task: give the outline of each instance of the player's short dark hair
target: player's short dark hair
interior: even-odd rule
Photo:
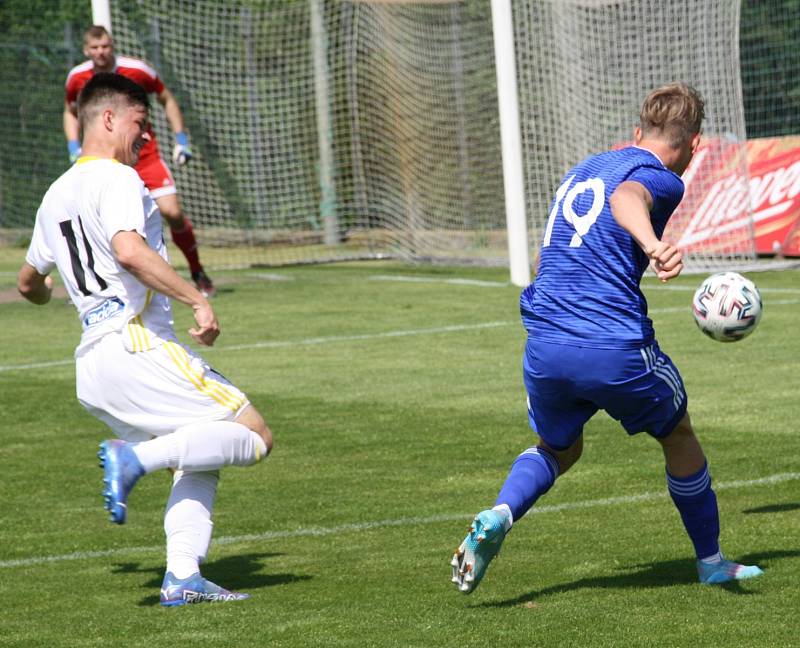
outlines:
[[[110,105],[140,106],[149,111],[149,99],[145,89],[133,81],[121,75],[114,73],[96,73],[85,85],[78,98],[78,115],[81,132],[83,132],[86,124],[92,120],[103,107]]]
[[[105,36],[111,38],[111,34],[109,32],[104,26],[100,25],[92,25],[85,30],[83,37],[83,42],[86,43],[90,40],[94,40],[99,39]]]
[[[678,148],[687,143],[700,132],[705,113],[704,102],[699,92],[691,86],[685,83],[676,82],[660,86],[649,93],[643,103],[640,115],[640,125],[643,135],[658,136],[666,139],[673,148]]]

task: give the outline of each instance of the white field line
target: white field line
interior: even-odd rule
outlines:
[[[417,276],[393,275],[374,275],[369,277],[370,280],[397,282],[422,283],[430,283],[456,285],[463,285],[485,287],[509,287],[512,285],[508,282],[502,282],[461,278],[449,278]]]
[[[379,333],[316,337],[291,340],[280,340],[214,347],[202,349],[202,354],[218,351],[232,351],[268,348],[287,348],[310,345],[319,345],[340,342],[360,341],[421,335],[460,332],[517,325],[522,326],[518,320],[511,321],[499,321],[416,329],[380,332]],[[16,365],[0,365],[0,372],[5,372],[44,368],[73,364],[73,359]]]
[[[282,340],[259,342],[238,345],[218,346],[201,349],[202,355],[219,351],[223,352],[244,350],[278,348],[288,348],[311,345],[321,345],[333,343],[404,337],[420,335],[449,333],[521,325],[518,320],[510,320],[448,326],[418,329],[391,331],[376,333],[318,337],[293,340]],[[74,363],[73,358],[53,361],[14,365],[0,365],[0,373],[38,369],[70,365]],[[691,308],[687,306],[676,307],[654,308],[649,310],[649,314],[660,314],[686,312],[691,312]],[[766,303],[767,308],[778,305],[792,305],[800,303],[800,299],[789,299],[785,300],[772,300]]]
[[[276,539],[306,537],[325,537],[338,534],[409,525],[422,525],[462,520],[468,521],[471,515],[463,513],[383,520],[369,522],[345,524],[332,527],[309,527],[292,530],[270,531],[262,533],[220,537],[214,540],[214,544],[221,545],[255,543]],[[43,556],[32,556],[25,558],[0,561],[0,569],[5,569],[71,561],[111,557],[126,557],[134,554],[163,552],[163,545],[153,545],[93,551],[74,552],[66,554]],[[658,500],[667,498],[666,489],[658,492],[651,492],[634,495],[605,498],[539,506],[531,509],[530,514],[546,514],[579,509],[590,509]],[[764,486],[800,479],[800,473],[791,472],[775,474],[765,477],[748,480],[738,480],[716,484],[715,491]]]
[[[464,285],[486,287],[510,287],[511,283],[491,281],[453,278],[449,279],[440,277],[426,276],[388,275],[371,275],[369,280],[416,283],[432,283],[456,285]],[[650,284],[643,284],[643,291],[656,290],[687,292],[694,292],[698,287],[681,285],[656,283]],[[772,294],[784,293],[785,294],[800,295],[800,289],[786,288],[767,288],[759,288],[761,293]]]
[[[58,366],[73,365],[75,360],[72,358],[67,360],[60,360],[45,362],[15,365],[0,366],[0,372],[9,372],[54,367]]]
[[[263,272],[261,273],[250,273],[245,276],[258,279],[262,280],[283,282],[286,281],[294,281],[296,277],[275,273]]]
[[[226,346],[217,348],[203,349],[203,353],[216,350],[223,351],[246,350],[264,348],[282,348],[298,346],[326,344],[340,342],[358,341],[432,334],[459,332],[508,326],[514,324],[521,324],[517,321],[495,321],[472,324],[454,325],[421,329],[402,330],[368,334],[360,334],[307,338],[296,340],[270,341]]]

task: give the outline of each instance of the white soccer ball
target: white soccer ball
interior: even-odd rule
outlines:
[[[707,277],[695,292],[692,305],[695,322],[703,333],[715,340],[723,342],[733,342],[746,338],[756,327],[762,315],[762,301],[759,291],[752,281],[735,272],[721,272]]]

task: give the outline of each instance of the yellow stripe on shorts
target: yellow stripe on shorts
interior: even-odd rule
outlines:
[[[141,315],[137,315],[129,321],[127,327],[131,340],[133,352],[139,352],[153,349],[147,331],[142,322]]]
[[[225,385],[211,378],[206,378],[203,373],[195,370],[191,367],[189,355],[185,349],[175,342],[165,341],[163,346],[172,360],[183,374],[198,390],[218,403],[234,412],[238,411],[244,403],[244,399],[229,390]]]

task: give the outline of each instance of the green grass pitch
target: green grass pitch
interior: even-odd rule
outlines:
[[[22,250],[4,249],[0,259],[0,392],[0,646],[386,646],[797,646],[800,627],[800,465],[798,461],[798,380],[800,376],[800,271],[750,274],[762,291],[765,307],[762,323],[749,339],[727,346],[702,337],[690,317],[690,296],[701,277],[682,276],[664,288],[648,278],[645,287],[660,343],[682,371],[696,428],[709,458],[721,508],[723,548],[728,556],[766,569],[760,579],[722,587],[697,584],[691,547],[666,492],[660,447],[642,434],[630,439],[612,419],[598,414],[586,428],[584,457],[513,530],[479,590],[467,597],[451,585],[449,561],[473,514],[491,504],[513,458],[531,443],[520,370],[524,335],[517,312],[518,289],[508,284],[506,270],[423,267],[370,263],[216,273],[221,291],[214,303],[224,330],[215,348],[201,352],[213,366],[247,392],[275,432],[276,450],[264,465],[223,471],[215,518],[215,540],[204,574],[222,585],[251,593],[251,601],[163,610],[157,603],[164,562],[162,516],[170,482],[167,473],[146,476],[131,495],[129,522],[121,528],[106,521],[95,451],[109,431],[78,406],[70,357],[79,336],[78,317],[62,296],[43,308],[10,299]],[[183,341],[190,323],[188,310],[176,306],[176,328]]]

